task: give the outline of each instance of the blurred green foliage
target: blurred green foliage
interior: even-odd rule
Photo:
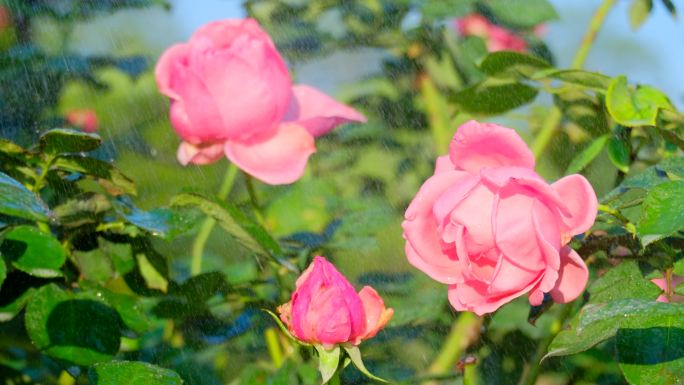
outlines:
[[[179,384],[319,384],[316,353],[280,338],[278,345],[287,359],[279,366],[269,354],[263,332],[276,326],[262,308],[272,309],[286,301],[298,274],[317,253],[327,256],[355,283],[374,286],[397,313],[387,329],[361,347],[367,367],[374,373],[401,383],[429,383],[434,375],[444,383],[463,382],[458,360],[476,356],[474,373],[478,384],[514,384],[530,378],[530,370],[540,369],[540,383],[623,384],[675,383],[684,376],[682,305],[654,303],[660,289],[647,280],[667,274],[682,274],[682,160],[684,118],[658,89],[588,71],[559,68],[534,27],[560,17],[545,0],[285,0],[245,0],[245,10],[269,31],[293,67],[329,56],[370,47],[383,53],[379,71],[341,89],[338,98],[365,112],[368,124],[345,126],[322,138],[305,177],[289,187],[255,185],[256,213],[243,175],[225,203],[214,198],[227,161],[208,166],[182,168],[174,158],[178,141],[167,119],[167,103],[157,92],[150,65],[155,58],[120,54],[92,57],[68,52],[69,30],[78,23],[131,7],[166,6],[163,1],[5,0],[0,3],[13,18],[0,33],[0,369],[0,383]],[[544,132],[544,121],[557,109],[561,115],[539,157],[539,173],[552,180],[566,173],[583,172],[603,197],[601,212],[593,232],[572,242],[591,267],[592,279],[586,296],[566,306],[530,307],[524,298],[511,302],[495,314],[470,324],[448,307],[445,288],[411,268],[405,260],[400,226],[404,208],[433,169],[436,156],[444,153],[457,125],[471,118],[492,119],[514,126],[533,145]],[[452,20],[476,12],[527,40],[527,52],[488,52],[483,38],[457,36]],[[217,220],[204,257],[204,273],[191,277],[188,268],[191,243],[201,219],[207,215]],[[60,128],[72,109],[94,109],[101,125],[98,135]],[[640,25],[653,3],[634,0],[630,14],[632,25]],[[45,45],[37,36],[45,21],[62,33]],[[443,341],[464,328],[457,351],[443,352]],[[342,373],[344,384],[370,381],[353,368]],[[433,364],[445,358],[448,368]]]

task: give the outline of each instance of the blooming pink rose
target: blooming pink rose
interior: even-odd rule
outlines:
[[[656,300],[658,302],[684,302],[684,295],[674,294],[674,288],[683,283],[684,283],[684,276],[677,275],[673,274],[671,278],[671,284],[669,289],[668,287],[666,278],[655,278],[650,280],[659,287],[663,292]]]
[[[491,52],[506,50],[522,52],[527,49],[527,42],[522,38],[509,30],[491,23],[487,18],[479,14],[471,14],[462,18],[455,20],[456,29],[461,36],[476,36],[485,40],[488,50]]]
[[[94,110],[90,109],[76,109],[66,112],[66,119],[67,123],[73,126],[81,128],[85,132],[89,133],[93,133],[98,130],[99,124],[97,116]]]
[[[296,289],[289,302],[278,307],[279,316],[294,337],[302,341],[314,344],[321,344],[328,348],[335,344],[350,343],[356,345],[367,339],[374,337],[389,321],[393,315],[393,308],[386,309],[382,299],[372,287],[365,286],[358,294],[345,277],[336,270],[334,266],[323,257],[317,256],[296,282]]]
[[[224,155],[244,171],[269,184],[282,184],[294,182],[303,174],[308,158],[315,151],[314,138],[328,132],[338,125],[350,121],[364,122],[365,117],[353,109],[337,102],[314,88],[303,85],[292,86],[289,72],[284,61],[270,38],[254,19],[237,19],[210,23],[197,30],[188,42],[172,46],[161,56],[155,70],[159,91],[171,99],[170,117],[174,128],[183,141],[177,155],[182,164],[205,164],[215,162]]]
[[[581,294],[587,282],[588,270],[582,259],[567,244],[572,236],[585,232],[592,226],[597,212],[597,198],[590,184],[581,175],[569,175],[550,185],[534,172],[534,156],[514,130],[493,124],[469,121],[459,128],[450,145],[449,155],[437,158],[435,174],[425,182],[407,209],[403,226],[406,243],[405,249],[409,262],[437,281],[449,285],[449,300],[455,309],[472,311],[480,315],[491,312],[515,298],[528,292],[531,305],[540,305],[546,292],[557,302],[563,303],[571,301]]]

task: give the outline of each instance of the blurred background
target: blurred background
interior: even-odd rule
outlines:
[[[458,36],[453,20],[471,12],[455,6],[453,13],[441,4],[471,4],[475,1],[396,1],[395,13],[376,12],[371,1],[351,1],[349,8],[327,10],[327,1],[289,0],[170,0],[169,5],[120,10],[77,20],[37,15],[31,26],[31,41],[48,56],[64,59],[65,72],[78,71],[69,55],[110,58],[115,65],[100,67],[78,79],[66,79],[45,104],[50,113],[28,118],[14,105],[8,104],[18,124],[3,122],[3,136],[25,143],[47,126],[59,123],[73,113],[86,111],[96,118],[96,127],[82,127],[97,131],[106,141],[98,156],[112,161],[138,185],[137,205],[144,209],[167,205],[171,197],[189,187],[213,195],[219,188],[227,163],[226,159],[209,166],[180,167],[175,156],[179,141],[168,121],[168,101],[157,92],[153,71],[155,60],[170,45],[187,40],[198,27],[211,21],[253,15],[266,27],[287,59],[296,82],[312,85],[361,110],[370,118],[368,124],[344,126],[321,140],[304,178],[291,186],[256,186],[268,230],[283,241],[292,243],[301,253],[300,263],[313,251],[328,255],[356,284],[372,284],[386,297],[389,306],[411,310],[397,313],[389,328],[368,344],[368,362],[380,375],[405,379],[429,366],[456,316],[446,302],[446,288],[415,272],[405,260],[401,224],[405,207],[432,170],[435,157],[443,153],[457,126],[474,115],[451,110],[440,96],[479,82],[483,78],[474,65],[487,53],[483,41]],[[583,68],[613,76],[625,74],[632,82],[649,84],[665,91],[679,108],[684,107],[684,25],[675,19],[661,2],[654,2],[652,11],[639,28],[629,27],[630,1],[617,1]],[[488,336],[477,347],[484,384],[515,384],[525,363],[545,335],[552,317],[545,313],[534,326],[527,323],[529,306],[524,298],[503,308],[490,320]],[[198,322],[190,331],[204,338],[199,346],[179,347],[174,366],[190,384],[227,383],[265,349],[258,333],[249,334],[233,325],[202,336],[204,325]],[[555,13],[528,22],[504,13],[491,15],[527,39],[530,52],[568,68],[593,13],[601,2],[597,0],[551,0]],[[540,379],[544,384],[583,383],[619,384],[624,382],[604,347],[549,364],[552,369]],[[220,270],[234,285],[258,279],[260,268],[249,254],[234,252],[236,243],[219,231],[214,231],[208,244],[205,271]],[[568,120],[539,163],[539,172],[550,181],[564,174],[572,157],[602,128],[598,122],[585,127]],[[540,95],[533,107],[524,106],[493,119],[517,129],[527,141],[533,137],[553,102],[549,95]],[[187,278],[191,233],[157,245],[159,250],[172,258],[171,277],[180,282]],[[610,190],[619,176],[605,153],[601,155],[584,171],[600,195]],[[6,99],[29,104],[44,80],[38,76],[23,99],[5,87]],[[241,182],[229,198],[244,205],[247,185]],[[319,4],[326,12],[311,11],[310,4]],[[216,314],[234,314],[217,305]],[[278,293],[268,293],[263,296],[278,300]]]

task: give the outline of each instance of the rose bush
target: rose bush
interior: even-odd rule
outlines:
[[[178,160],[183,164],[209,164],[225,156],[244,171],[269,184],[285,184],[294,182],[302,175],[309,156],[315,152],[314,138],[325,134],[338,125],[347,122],[364,122],[365,117],[352,108],[339,103],[314,88],[304,85],[292,85],[287,66],[270,38],[254,19],[224,20],[207,24],[194,33],[189,42],[172,46],[159,59],[156,69],[156,78],[160,92],[171,99],[170,117],[173,126],[183,141],[178,150]]]
[[[480,315],[492,312],[513,299],[528,292],[531,305],[541,305],[546,292],[557,302],[563,303],[571,301],[581,294],[587,282],[588,270],[580,256],[567,245],[572,236],[586,232],[593,224],[597,211],[597,198],[590,184],[580,175],[567,176],[550,185],[534,172],[535,157],[514,130],[493,124],[470,121],[459,127],[450,145],[449,155],[438,158],[434,175],[425,182],[406,211],[403,227],[408,261],[440,283],[449,284],[449,299],[455,310],[470,310]]]
[[[336,270],[334,266],[321,256],[317,256],[297,280],[295,292],[291,295],[291,300],[277,308],[281,319],[293,336],[304,342],[330,347],[337,344],[350,343],[356,345],[367,339],[374,337],[392,318],[394,311],[390,308],[386,308],[382,299],[372,287],[366,285],[357,293],[345,277]]]

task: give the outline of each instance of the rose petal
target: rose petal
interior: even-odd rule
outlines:
[[[494,237],[496,246],[511,262],[528,271],[539,271],[547,267],[536,236],[532,213],[536,198],[535,192],[523,186],[512,183],[498,191],[499,198],[494,215]],[[548,220],[544,224],[553,224],[553,220]]]
[[[261,28],[257,21],[251,18],[233,19],[211,22],[204,25],[195,31],[191,38],[191,42],[203,39],[209,39],[212,43],[215,49],[220,49],[230,47],[236,39],[247,36],[253,39],[263,41],[268,43],[270,47],[275,48],[270,36]]]
[[[462,280],[460,264],[456,258],[452,258],[443,251],[437,229],[437,223],[433,215],[433,207],[436,200],[450,187],[471,177],[469,174],[459,171],[453,171],[434,175],[425,182],[407,209],[405,215],[406,220],[402,224],[404,232],[404,237],[407,241],[406,250],[407,256],[410,263],[437,281],[445,283],[452,283]]]
[[[583,233],[588,230],[593,224],[597,215],[598,203],[596,195],[590,183],[581,175],[571,175],[563,178],[552,184],[552,188],[557,191],[563,201],[568,208],[569,215],[562,215],[562,219],[564,224],[564,230],[571,235],[575,235]]]
[[[216,143],[203,146],[196,146],[190,143],[184,141],[180,145],[177,152],[177,159],[184,166],[189,164],[204,165],[213,163],[220,159],[224,156],[224,143]]]
[[[336,101],[327,95],[312,87],[304,85],[294,85],[292,89],[293,96],[290,102],[289,108],[284,119],[287,122],[294,122],[306,128],[310,133],[316,137],[323,135],[327,133],[339,125],[350,122],[366,122],[367,118],[352,108]]]
[[[434,174],[450,171],[454,171],[455,167],[451,161],[448,155],[444,155],[437,158],[436,161]]]
[[[301,177],[306,166],[309,156],[315,152],[314,139],[304,127],[293,124],[282,124],[274,136],[262,142],[247,142],[227,141],[225,145],[225,153],[228,158],[246,172],[265,183],[275,185],[292,183]]]
[[[538,280],[519,291],[492,296],[487,293],[488,284],[476,281],[468,281],[462,284],[449,285],[448,298],[453,307],[458,311],[470,311],[475,313],[480,316],[493,312],[506,303],[529,292],[538,282]]]
[[[175,75],[186,70],[185,67],[187,64],[187,56],[191,50],[188,44],[176,44],[167,49],[160,57],[155,68],[155,77],[160,93],[172,99],[178,99],[179,97],[178,93],[174,90],[175,80]]]
[[[561,251],[560,255],[561,261],[561,266],[559,272],[559,277],[554,288],[549,292],[556,303],[566,303],[572,301],[578,297],[584,290],[588,280],[588,269],[581,257],[572,249],[568,247],[564,247]]]
[[[175,130],[183,140],[193,143],[214,142],[227,139],[228,135],[221,113],[215,100],[206,87],[201,79],[191,71],[178,71],[175,75],[177,83],[173,87],[179,98],[173,101],[171,108],[171,121]]]
[[[389,321],[392,317],[394,313],[393,309],[386,309],[383,300],[373,288],[365,285],[359,293],[359,296],[363,304],[366,321],[366,327],[365,332],[359,339],[368,339],[374,337]]]
[[[514,130],[489,123],[482,123],[472,120],[459,127],[450,145],[449,155],[454,165],[458,168],[475,174],[485,167],[516,166],[533,169],[535,164],[534,156],[525,143]]]
[[[270,48],[263,41],[251,41],[242,49],[239,55],[229,50],[205,54],[193,68],[201,77],[212,100],[219,106],[220,120],[223,123],[219,138],[235,140],[246,140],[260,134],[261,138],[272,136],[277,129],[286,112],[291,99],[291,81],[283,60],[275,50]],[[183,100],[187,103],[192,103],[187,99],[194,94],[190,94]]]

